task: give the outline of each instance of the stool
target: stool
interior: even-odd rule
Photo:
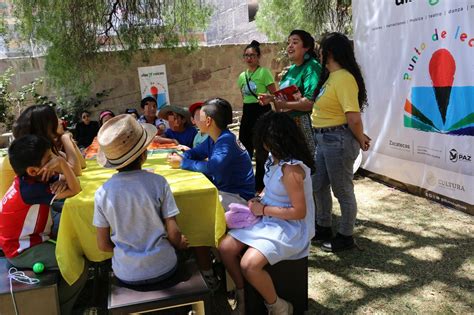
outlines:
[[[308,308],[308,258],[306,257],[296,260],[288,260],[282,261],[272,266],[268,264],[265,268],[270,274],[278,296],[292,303],[293,305],[295,315],[303,314]],[[246,312],[247,314],[258,315],[260,314],[265,315],[267,314],[267,310],[264,304],[264,301],[260,294],[254,289],[252,285],[245,281],[245,298]]]
[[[41,280],[38,284],[28,285],[12,280],[12,286],[17,307],[19,314],[23,314],[54,315],[59,314],[59,307],[57,287],[57,283],[59,280],[59,274],[55,271],[47,271],[37,275],[32,271],[28,271],[22,270],[27,276]],[[8,277],[8,271],[11,266],[5,258],[0,258],[0,314],[5,315],[14,315],[15,311],[10,291],[10,280]]]
[[[180,263],[176,272],[172,277],[156,284],[143,286],[129,286],[121,282],[111,274],[108,302],[109,314],[123,314],[147,312],[179,307],[187,305],[191,305],[196,314],[211,314],[211,303],[210,296],[211,292],[205,282],[195,263],[190,261],[184,263]]]

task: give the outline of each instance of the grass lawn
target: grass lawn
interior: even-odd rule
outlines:
[[[316,246],[312,246],[309,264],[309,280],[310,314],[323,313],[434,313],[445,314],[452,313],[463,314],[474,313],[474,232],[473,217],[422,198],[398,191],[366,178],[361,178],[355,181],[356,192],[359,208],[355,233],[357,244],[361,248],[335,254],[325,253]],[[335,202],[334,225],[338,222],[340,214],[337,202]]]

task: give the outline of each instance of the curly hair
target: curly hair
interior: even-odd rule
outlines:
[[[304,136],[301,130],[296,124],[292,118],[285,113],[278,113],[271,111],[261,116],[257,122],[254,131],[254,137],[253,139],[256,150],[256,154],[260,157],[265,156],[269,151],[277,160],[288,161],[294,159],[301,161],[313,171],[315,168],[313,156],[309,149]]]
[[[367,105],[367,92],[360,68],[356,61],[353,48],[351,42],[344,34],[336,32],[326,34],[323,38],[320,45],[322,66],[320,74],[320,79],[316,88],[314,96],[319,95],[321,88],[327,80],[329,76],[329,72],[325,66],[327,63],[329,53],[331,54],[334,61],[353,75],[356,81],[359,90],[358,95],[359,107],[362,112]]]

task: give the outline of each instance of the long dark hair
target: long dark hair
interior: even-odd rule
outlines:
[[[335,32],[325,35],[321,42],[320,47],[322,53],[322,57],[320,77],[318,84],[315,91],[315,96],[319,95],[321,88],[327,80],[329,76],[329,72],[325,66],[330,52],[335,62],[337,62],[341,67],[345,69],[353,75],[357,83],[359,91],[358,94],[359,107],[362,112],[367,105],[367,92],[360,68],[356,61],[353,48],[351,42],[344,34]]]
[[[308,49],[307,53],[311,58],[318,59],[318,55],[315,51],[315,41],[311,34],[303,30],[299,30],[297,29],[292,31],[288,37],[293,36],[291,35],[296,35],[300,38],[303,43],[303,47]]]
[[[58,126],[58,118],[54,108],[49,105],[34,105],[25,109],[20,115],[13,125],[13,134],[16,139],[26,135],[36,135],[44,137],[48,139],[53,143],[56,143],[58,136],[57,132]],[[54,153],[58,153],[55,145],[52,149]]]
[[[254,145],[256,149],[256,153],[259,157],[263,157],[269,152],[277,159],[283,161],[288,161],[294,159],[301,161],[313,171],[315,167],[312,153],[309,149],[304,136],[301,130],[287,113],[278,113],[271,111],[261,116],[257,122],[254,131]]]

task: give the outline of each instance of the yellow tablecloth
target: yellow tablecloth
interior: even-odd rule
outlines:
[[[11,166],[9,161],[8,156],[3,156],[5,157],[0,156],[0,197],[4,198],[3,197],[4,195],[8,189],[12,184],[15,176],[15,174]]]
[[[95,160],[88,160],[86,169],[80,177],[82,192],[72,198],[66,199],[62,212],[57,240],[56,255],[61,274],[68,283],[72,284],[79,278],[84,266],[84,257],[91,261],[98,262],[112,257],[111,253],[102,252],[98,249],[96,239],[96,229],[92,224],[94,208],[94,193],[106,180],[112,176],[116,171],[104,169],[97,164]],[[223,209],[219,201],[218,192],[214,185],[205,176],[200,173],[171,169],[166,162],[164,154],[150,156],[142,168],[152,168],[156,173],[165,177],[169,183],[180,212],[177,218],[177,222],[183,234],[187,236],[190,246],[216,246],[219,239],[224,235],[226,227]]]

